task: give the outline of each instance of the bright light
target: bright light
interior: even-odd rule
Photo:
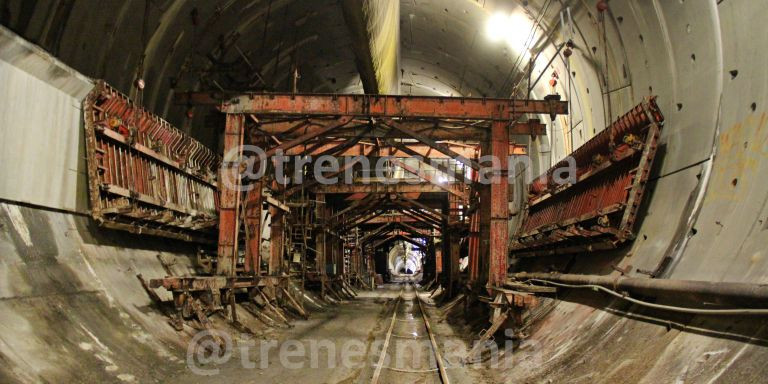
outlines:
[[[509,25],[510,18],[508,15],[501,13],[497,13],[493,15],[488,21],[486,30],[489,38],[495,42],[501,41],[507,39],[511,32],[510,23]]]
[[[525,14],[517,12],[509,14],[500,12],[492,15],[487,23],[486,30],[489,39],[495,42],[504,42],[518,53],[524,50],[526,43],[532,44],[535,39],[535,34],[532,39],[530,35],[533,23]]]

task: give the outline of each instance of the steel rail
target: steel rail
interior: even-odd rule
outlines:
[[[450,384],[443,359],[438,347],[433,330],[429,322],[420,297],[415,287],[413,292],[421,313],[421,317],[424,323],[428,336],[407,336],[393,334],[393,330],[396,322],[404,320],[397,318],[397,311],[399,306],[404,300],[405,287],[411,287],[410,282],[407,282],[401,291],[394,308],[387,334],[371,383],[378,384],[383,367],[395,372],[410,373],[422,373],[437,372],[442,383],[446,384]],[[431,345],[438,367],[422,370],[412,370],[390,367],[384,367],[384,363],[389,345],[392,337],[399,338],[416,339],[429,337]],[[408,319],[408,321],[419,321],[416,319]]]
[[[415,292],[416,299],[419,305],[422,317],[425,325],[428,332],[432,348],[435,355],[438,366],[441,381],[445,384],[450,384],[450,381],[447,375],[444,362],[436,341],[432,329],[430,325],[420,297],[417,290]]]
[[[384,344],[382,348],[382,351],[377,364],[375,370],[371,383],[373,384],[377,384],[383,367],[389,345],[396,320],[397,314],[397,310],[400,304],[403,300],[403,296],[404,288],[402,288],[399,296],[394,306],[393,312],[390,324]]]

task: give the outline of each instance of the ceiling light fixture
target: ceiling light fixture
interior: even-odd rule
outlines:
[[[533,22],[524,13],[520,12],[504,13],[506,12],[498,12],[489,17],[486,27],[486,32],[489,39],[495,42],[504,42],[512,49],[518,53],[525,50],[526,43],[530,41],[535,41],[535,34],[531,40],[531,33]]]

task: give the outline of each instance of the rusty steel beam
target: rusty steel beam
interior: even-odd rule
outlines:
[[[367,211],[357,216],[353,219],[349,221],[342,222],[339,227],[342,231],[359,226],[365,224],[372,219],[383,212],[380,210],[374,210],[372,211]]]
[[[395,200],[396,204],[399,200],[409,207],[420,209],[431,214],[440,217],[445,221],[449,223],[450,217],[439,210],[430,207],[416,200],[407,197],[402,195]]]
[[[349,123],[350,119],[349,117],[342,117],[325,125],[316,130],[311,131],[304,134],[289,141],[283,142],[280,144],[265,151],[267,157],[273,156],[280,151],[286,151],[298,145],[303,144],[313,139],[322,135],[326,135],[341,127]]]
[[[448,235],[448,259],[448,297],[453,297],[454,291],[454,287],[459,279],[460,244],[460,237],[458,231],[452,230],[445,231]],[[449,223],[459,223],[459,204],[463,201],[453,196],[449,196],[449,214],[450,218]]]
[[[436,223],[433,221],[426,219],[406,210],[401,210],[402,214],[414,220],[414,223],[422,224],[437,230],[441,230],[442,228],[440,223]]]
[[[465,200],[469,198],[467,190],[459,190],[456,188],[449,186],[444,183],[437,180],[429,174],[418,169],[414,168],[399,160],[395,158],[391,162],[399,167],[412,174],[417,176],[421,179],[447,192]]]
[[[387,230],[392,227],[394,223],[390,222],[391,223],[386,223],[377,228],[372,231],[369,232],[365,235],[359,239],[360,244],[363,244],[367,242],[367,240],[376,236],[386,230]]]
[[[446,193],[444,189],[429,183],[410,184],[408,183],[395,183],[391,184],[383,183],[372,183],[368,184],[343,184],[319,185],[314,188],[316,193],[333,194],[353,194],[358,193],[381,194],[425,193]],[[463,186],[463,184],[459,184],[455,187]]]
[[[409,231],[416,233],[422,233],[427,235],[431,234],[431,230],[430,229],[422,228],[417,228],[411,225],[404,222],[398,222],[397,225]]]
[[[396,236],[400,235],[400,236],[416,238],[427,238],[434,237],[430,234],[416,233],[399,229],[391,229],[380,233],[368,239],[369,240],[376,240],[385,236],[389,237]]]
[[[381,240],[373,244],[372,248],[375,249],[381,247],[381,246],[393,241],[398,240],[404,241],[410,243],[419,249],[424,248],[424,245],[420,244],[412,239],[401,234],[397,234]]]
[[[319,230],[316,231],[315,240],[316,264],[317,272],[322,276],[326,276],[326,270],[326,232],[324,226],[327,225],[329,208],[327,206],[325,194],[317,194],[315,198],[317,202],[316,209],[316,216],[318,223],[322,225]]]
[[[219,181],[223,184],[220,189],[219,236],[217,256],[218,260],[216,273],[220,275],[234,275],[236,270],[237,253],[240,228],[240,206],[241,192],[239,187],[241,186],[240,171],[241,159],[244,136],[244,115],[227,115],[224,136],[224,151],[225,155],[220,172]]]
[[[381,204],[386,200],[378,195],[370,195],[354,203],[349,207],[342,211],[342,213],[337,213],[330,221],[332,223],[330,227],[344,229],[353,227],[359,224],[355,224],[358,220],[367,216],[370,217],[372,211],[376,212],[382,209]]]
[[[420,221],[416,219],[410,217],[403,214],[394,214],[390,215],[381,215],[367,222],[367,224],[381,224],[401,222],[406,223],[419,223]]]
[[[440,228],[442,226],[442,222],[437,218],[431,216],[421,211],[410,209],[405,209],[405,208],[401,211],[405,214],[419,219],[423,221],[424,223],[429,224],[436,228]]]
[[[340,211],[334,214],[329,218],[328,222],[333,222],[343,217],[348,213],[366,209],[367,208],[371,207],[372,204],[378,202],[378,200],[374,200],[376,197],[376,195],[371,194],[360,200],[356,201]]]
[[[212,176],[218,168],[220,158],[200,143],[187,136],[167,122],[135,105],[130,99],[103,82],[98,82],[83,102],[88,190],[91,215],[99,225],[111,228],[189,241],[208,243],[215,238],[214,224],[217,219],[217,187]]]
[[[575,184],[556,185],[553,173],[568,164],[560,162],[531,184],[521,226],[512,243],[513,254],[519,257],[562,254],[615,248],[623,243],[634,238],[634,224],[657,149],[664,118],[653,97],[635,107],[571,154],[576,164]]]
[[[294,186],[288,189],[283,193],[283,197],[287,198],[303,190],[308,190],[312,189],[320,183],[320,181],[313,179],[305,182],[299,185]],[[352,167],[357,163],[353,162],[347,162],[337,171],[324,176],[327,178],[333,178],[338,176],[342,174]],[[314,192],[319,194],[323,192],[317,190]]]
[[[488,120],[511,121],[523,114],[541,114],[560,115],[568,113],[568,102],[544,100],[485,99],[481,98],[409,96],[342,94],[292,94],[270,93],[250,93],[235,97],[221,105],[222,112],[230,114],[256,114],[318,116],[344,116],[384,118],[435,118],[465,120]]]
[[[429,165],[458,181],[463,181],[469,185],[472,182],[466,176],[455,171],[442,164],[438,163],[436,164],[429,164]],[[395,142],[391,140],[385,140],[386,144],[394,147],[397,151],[401,151],[414,157],[422,157],[421,163],[425,163],[421,154],[410,147],[405,145],[402,143]],[[473,156],[467,158],[477,158],[479,149],[472,148],[474,149]],[[431,150],[428,153],[430,158],[434,158],[431,151],[433,149],[427,145],[424,145]],[[446,157],[447,158],[451,158],[450,157],[437,151],[433,151]],[[462,152],[455,152],[460,154]],[[451,144],[443,143],[449,145]]]
[[[509,211],[509,198],[508,193],[509,189],[507,163],[502,161],[497,175],[494,176],[489,187],[489,213],[490,221],[489,225],[489,265],[488,285],[492,287],[498,287],[502,286],[506,278],[508,263],[508,247],[509,235],[508,231]],[[492,125],[492,130],[489,142],[489,154],[499,159],[507,159],[509,145],[508,140],[508,123],[501,121],[495,121]],[[481,201],[481,205],[487,204]]]
[[[473,142],[478,143],[490,130],[489,123],[482,121],[472,125],[459,125],[452,121],[407,120],[403,118],[398,120],[401,126],[435,140],[447,140]],[[295,121],[275,120],[262,120],[258,130],[262,135],[273,136],[279,136],[283,138],[292,138],[318,129],[326,123],[328,119],[317,119],[301,118],[302,129],[297,129]],[[364,120],[354,120],[355,124],[351,124],[334,132],[332,137],[344,138],[360,136],[364,138],[409,138],[409,136],[396,131],[391,132],[376,125],[371,131],[368,119]],[[531,119],[526,122],[516,122],[510,128],[510,135],[532,135],[536,136],[546,134],[546,125],[535,119]],[[312,124],[307,124],[308,119]]]
[[[284,285],[288,277],[286,276],[264,276],[260,277],[246,276],[236,276],[232,277],[220,276],[175,276],[158,279],[150,279],[148,286],[153,289],[162,287],[167,290],[177,292],[208,291],[215,291],[223,289],[232,289],[262,287],[274,287]]]
[[[432,235],[431,231],[427,229],[421,229],[402,223],[387,223],[373,231],[370,232],[361,238],[359,240],[359,244],[365,244],[369,240],[374,239],[384,234],[390,233],[394,230],[399,230],[407,232],[412,234],[416,236],[420,236],[431,237]]]
[[[269,274],[273,276],[277,276],[281,275],[283,255],[283,212],[278,208],[271,206],[269,212],[271,217],[270,228],[270,236],[271,234],[270,244]]]
[[[383,142],[381,146],[368,142],[358,142],[342,150],[342,145],[349,143],[350,139],[328,139],[327,141],[310,150],[304,149],[300,147],[295,147],[291,150],[285,151],[285,155],[301,155],[318,156],[334,149],[340,150],[333,155],[340,157],[363,156],[376,156],[380,153],[387,153],[387,155],[398,158],[419,157],[427,159],[448,159],[450,157],[424,144],[416,142],[392,142],[392,145],[387,141]],[[449,142],[441,142],[441,144],[446,146],[456,153],[464,157],[473,159],[478,157],[479,150],[479,146],[461,144]],[[510,144],[510,154],[524,155],[528,152],[525,146],[517,144]]]
[[[469,282],[476,282],[479,278],[479,266],[480,244],[480,214],[477,210],[470,215],[470,221],[468,243],[468,258]]]
[[[261,260],[260,255],[262,226],[261,221],[263,201],[262,182],[259,180],[251,190],[246,193],[246,197],[244,205],[245,217],[244,219],[246,240],[244,269],[246,273],[251,273],[258,276],[261,271]]]
[[[481,167],[476,161],[463,157],[459,154],[443,144],[436,141],[425,135],[410,129],[392,120],[385,120],[385,124],[406,135],[423,143],[455,160],[460,162],[466,166],[479,171]],[[506,160],[505,156],[504,160]]]

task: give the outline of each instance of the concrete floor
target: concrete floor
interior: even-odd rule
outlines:
[[[204,371],[218,369],[218,373],[207,376],[187,370],[177,376],[167,378],[168,382],[198,383],[225,382],[250,383],[293,383],[310,381],[314,383],[369,383],[374,371],[374,364],[378,360],[380,348],[391,320],[393,304],[400,292],[400,285],[387,285],[375,291],[361,291],[355,300],[332,306],[321,312],[314,312],[309,320],[296,320],[292,329],[276,330],[259,339],[253,339],[256,345],[249,348],[245,355],[239,347],[248,343],[247,339],[235,340],[235,352],[226,363],[219,365],[212,364],[201,367]],[[448,346],[457,357],[466,349],[467,342],[456,334],[452,327],[442,320],[438,309],[427,305],[426,309],[439,344]],[[262,362],[259,356],[262,341],[275,341],[281,345],[297,341],[303,345],[306,353],[294,357],[280,356],[279,347],[270,348],[268,362]],[[447,369],[453,383],[490,383],[495,382],[485,377],[484,369],[458,368]],[[438,383],[436,373],[405,374],[401,373],[395,374],[384,372],[380,382]],[[336,361],[329,360],[329,351],[335,351]],[[244,365],[243,360],[252,362],[253,366]],[[422,293],[422,299],[429,299]]]

